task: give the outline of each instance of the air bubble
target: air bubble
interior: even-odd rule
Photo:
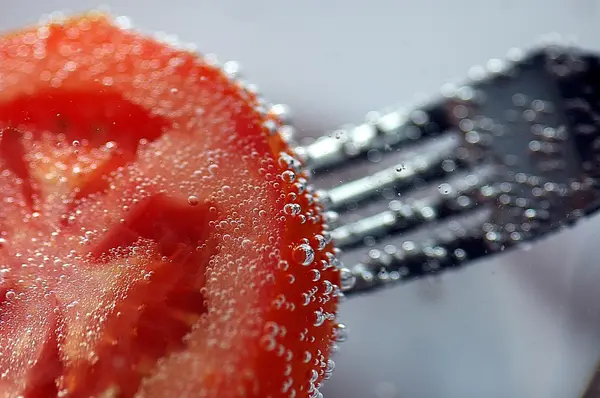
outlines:
[[[327,211],[325,214],[325,218],[328,223],[330,224],[334,224],[334,225],[338,223],[339,219],[340,218],[338,213],[333,211]]]
[[[367,152],[367,158],[370,162],[375,163],[377,163],[381,161],[382,157],[382,155],[380,151],[376,149],[372,149]]]
[[[356,282],[356,278],[354,274],[348,269],[344,267],[341,271],[341,287],[343,291],[346,291],[351,289],[355,286]]]
[[[296,216],[300,214],[302,211],[302,209],[300,205],[295,203],[290,203],[285,205],[283,209],[285,213],[292,216]]]
[[[315,310],[314,316],[315,314],[315,320],[313,324],[314,326],[318,327],[324,324],[326,320],[326,317],[324,313],[320,310],[316,311]]]
[[[310,382],[314,384],[317,380],[318,380],[319,376],[318,372],[314,369],[311,370]]]
[[[334,337],[337,342],[344,342],[347,340],[348,336],[348,332],[347,327],[343,324],[341,323],[336,325],[336,327],[334,331]]]
[[[289,264],[288,262],[284,260],[280,260],[278,264],[278,268],[283,271],[287,271],[289,268]]]
[[[322,235],[321,234],[317,234],[314,236],[314,240],[316,244],[317,250],[320,251],[324,249],[328,243],[326,238]]]
[[[5,298],[8,300],[12,300],[13,299],[16,297],[16,293],[12,290],[8,290],[5,294]]]
[[[438,186],[438,191],[443,194],[446,195],[451,193],[452,191],[453,190],[451,185],[447,183],[443,183]]]
[[[307,293],[303,293],[302,295],[303,303],[302,301],[303,306],[308,306],[310,304],[312,296],[311,295]]]
[[[323,282],[324,288],[324,293],[325,295],[329,295],[333,292],[334,288],[334,286],[332,282],[328,280],[326,280]]]
[[[282,180],[285,182],[290,183],[294,182],[296,178],[296,174],[293,171],[289,170],[285,170],[281,175]]]
[[[288,279],[288,283],[291,284],[295,283],[295,277],[292,273],[288,274],[287,279]]]
[[[214,164],[210,164],[207,169],[210,175],[215,175],[218,169],[218,165]]]
[[[306,190],[307,186],[307,180],[304,178],[300,178],[294,185],[294,186],[299,194],[301,194]]]
[[[309,351],[305,351],[304,353],[303,360],[304,363],[309,363],[311,361],[312,357],[311,353]]]
[[[309,244],[303,243],[296,247],[293,251],[293,256],[294,260],[303,265],[308,265],[313,262],[315,257],[315,253],[313,249]]]
[[[316,269],[312,269],[310,273],[312,274],[312,281],[315,282],[319,281],[321,276],[320,272]]]
[[[335,367],[335,363],[333,360],[329,359],[328,359],[325,371],[327,373],[331,373],[334,371]]]
[[[299,160],[288,154],[284,152],[282,152],[279,156],[278,163],[280,167],[292,170],[296,173],[300,172],[301,168],[301,164]]]
[[[326,253],[326,256],[329,262],[330,266],[334,267],[338,269],[342,267],[342,263],[336,256],[331,253]]]
[[[270,335],[266,335],[262,337],[260,341],[260,345],[267,351],[273,351],[276,347],[276,342],[274,338]]]
[[[189,196],[187,200],[189,205],[194,206],[198,205],[199,204],[199,200],[197,196],[192,195],[190,196]]]

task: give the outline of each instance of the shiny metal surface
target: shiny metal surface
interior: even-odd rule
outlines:
[[[413,109],[404,116],[405,111],[393,110],[369,114],[365,123],[340,129],[297,150],[311,168],[326,181],[321,195],[330,209],[340,213],[342,221],[330,234],[340,249],[350,251],[350,268],[344,273],[346,294],[457,268],[473,260],[495,254],[524,243],[539,240],[564,227],[571,226],[584,215],[592,215],[600,204],[600,94],[600,59],[598,55],[557,41],[531,50],[511,49],[505,58],[489,60],[485,68],[470,69],[471,78],[458,85],[444,85],[439,99]],[[336,176],[338,168],[358,168],[363,163],[379,164],[384,159],[398,163],[328,188],[325,184]],[[389,201],[386,210],[371,215],[365,206]],[[421,230],[417,241],[411,237],[413,228]],[[385,122],[385,129],[379,129],[382,118]],[[438,232],[440,224],[446,227],[444,232]],[[389,120],[398,123],[390,128]],[[333,139],[327,148],[321,146]]]

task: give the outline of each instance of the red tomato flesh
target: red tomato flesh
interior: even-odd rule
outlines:
[[[0,364],[0,397],[311,397],[325,375],[336,324],[339,277],[332,246],[326,238],[323,211],[286,143],[273,130],[282,125],[275,115],[263,111],[256,96],[196,54],[167,45],[133,31],[122,29],[101,13],[91,14],[28,28],[0,37]]]

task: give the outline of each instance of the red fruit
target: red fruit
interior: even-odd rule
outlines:
[[[262,112],[256,96],[197,55],[117,27],[107,16],[91,14],[22,30],[0,38],[0,343],[0,397],[256,397],[309,396],[323,379],[334,332],[339,274],[332,260],[332,246],[325,240],[322,209],[311,190],[303,188],[306,175],[279,134],[272,132],[282,124],[273,114]]]

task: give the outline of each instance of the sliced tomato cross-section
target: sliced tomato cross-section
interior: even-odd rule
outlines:
[[[281,124],[275,114],[263,110],[256,95],[196,54],[122,28],[105,15],[94,13],[23,29],[0,37],[0,308],[0,397],[259,397],[312,396],[325,375],[335,329],[339,275],[318,197],[306,184],[307,175],[277,131]]]

